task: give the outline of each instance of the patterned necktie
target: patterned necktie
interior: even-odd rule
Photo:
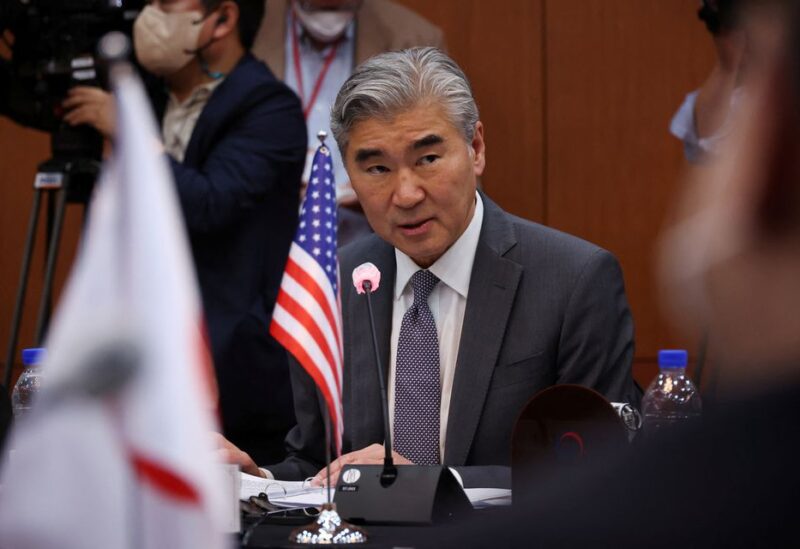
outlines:
[[[439,438],[440,432],[440,409],[441,393],[439,345],[435,322],[428,304],[428,297],[440,279],[426,270],[418,270],[410,279],[414,294],[414,300],[402,319],[397,350],[395,378],[394,425],[394,445],[396,451],[414,463],[420,465],[440,464]]]

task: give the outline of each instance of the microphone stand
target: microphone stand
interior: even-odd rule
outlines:
[[[326,478],[327,502],[321,506],[319,515],[311,524],[300,526],[290,532],[289,541],[296,544],[305,545],[345,545],[366,543],[368,539],[367,531],[342,520],[332,499],[332,492],[330,467],[332,455],[331,451],[332,441],[331,417],[326,405],[323,413],[325,428]]]
[[[354,521],[402,524],[429,524],[471,512],[472,507],[463,490],[451,472],[446,468],[439,465],[394,465],[385,374],[382,364],[375,325],[374,313],[370,294],[378,288],[381,274],[372,263],[365,263],[353,270],[353,280],[358,294],[365,293],[374,354],[380,390],[383,416],[385,457],[383,465],[352,464],[343,466],[336,498],[343,515]]]
[[[371,332],[381,394],[384,425],[385,439],[384,448],[385,446],[384,468],[380,476],[380,481],[382,486],[389,486],[397,479],[397,469],[393,461],[391,435],[389,420],[388,402],[384,371],[380,359],[380,354],[376,337],[375,325],[371,301],[372,283],[368,280],[363,282],[362,287],[366,294],[368,313],[372,329]]]

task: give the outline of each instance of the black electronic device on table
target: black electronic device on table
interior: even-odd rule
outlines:
[[[355,523],[408,524],[431,524],[443,522],[464,516],[472,511],[472,507],[463,489],[447,466],[397,465],[397,476],[391,484],[385,486],[381,481],[382,465],[350,465],[344,467],[338,481],[334,500],[341,515],[348,520]]]

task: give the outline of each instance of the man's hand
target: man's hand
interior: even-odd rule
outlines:
[[[225,463],[236,464],[240,466],[243,472],[264,478],[266,477],[248,454],[238,448],[219,433],[214,433],[214,439],[217,449],[217,457],[219,461]]]
[[[377,464],[382,466],[385,454],[385,449],[383,445],[377,444],[373,444],[365,448],[343,455],[331,463],[330,467],[331,479],[331,485],[335,486],[338,480],[338,477],[343,467],[350,464],[371,465]],[[324,486],[327,481],[327,473],[326,468],[322,468],[312,480],[310,484],[318,486]],[[392,454],[395,465],[413,465],[413,463],[393,450]]]
[[[67,98],[63,101],[62,106],[68,111],[64,117],[64,121],[72,126],[87,124],[95,128],[107,139],[111,139],[115,131],[115,119],[114,104],[112,95],[97,87],[78,86],[69,90]]]

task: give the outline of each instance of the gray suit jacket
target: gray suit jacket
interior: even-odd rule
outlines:
[[[633,323],[624,291],[623,277],[616,259],[607,251],[570,235],[512,216],[484,196],[484,219],[471,277],[451,400],[443,462],[452,466],[509,466],[511,433],[518,414],[531,397],[544,388],[561,383],[581,384],[593,388],[612,400],[639,404],[640,394],[632,379]],[[340,250],[344,336],[344,453],[384,441],[381,404],[365,296],[357,294],[349,280],[354,267],[369,260],[382,272],[382,283],[372,297],[382,366],[388,373],[395,259],[393,247],[373,234]],[[314,474],[324,465],[324,427],[320,403],[312,379],[296,364],[292,376],[298,425],[287,435],[288,460],[270,468],[277,478],[299,478]]]

